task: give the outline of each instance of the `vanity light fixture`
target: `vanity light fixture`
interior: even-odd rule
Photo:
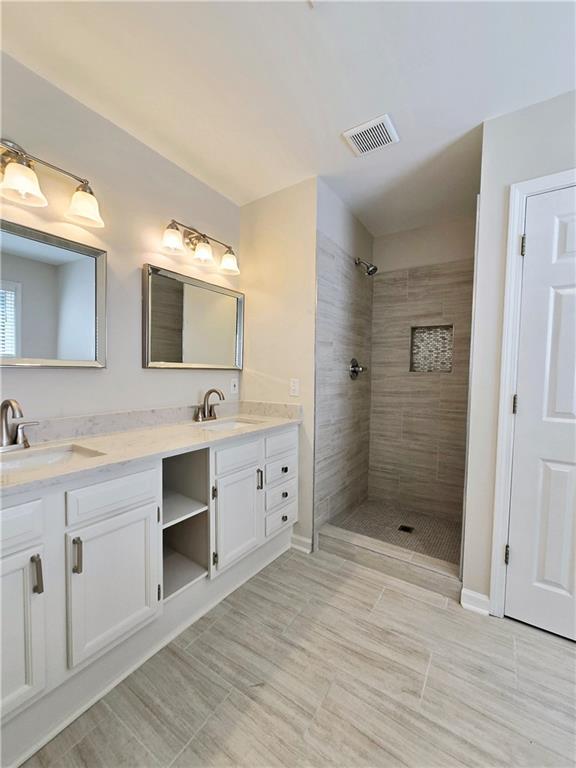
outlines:
[[[238,265],[236,256],[232,248],[228,248],[224,254],[221,260],[220,267],[221,271],[228,274],[234,274],[236,275],[240,273]]]
[[[214,255],[211,243],[216,243],[225,248],[219,267],[222,272],[232,275],[236,275],[240,273],[235,253],[231,246],[188,225],[172,220],[164,230],[162,244],[166,250],[174,252],[181,252],[187,249],[193,252],[193,260],[205,265],[214,264]]]
[[[34,170],[34,164],[41,164],[61,174],[73,179],[79,183],[73,195],[65,217],[84,226],[95,227],[103,227],[104,223],[100,215],[98,202],[87,180],[26,152],[23,148],[14,142],[1,138],[0,145],[3,151],[0,157],[0,161],[4,176],[0,184],[0,195],[10,201],[33,207],[45,207],[49,204],[41,190],[37,175]]]

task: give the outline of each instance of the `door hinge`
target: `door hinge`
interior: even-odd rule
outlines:
[[[506,544],[505,549],[505,553],[504,560],[506,565],[510,564],[509,563],[510,548],[509,544]]]
[[[218,563],[218,554],[217,552],[213,552],[212,555],[212,563],[215,567]]]
[[[158,584],[157,591],[157,598],[159,602],[161,599],[161,586],[162,585]]]
[[[526,255],[526,236],[524,233],[521,237],[521,250],[520,252],[523,257]]]
[[[218,491],[216,485],[212,486],[211,498],[214,499],[216,499],[218,495]]]
[[[512,409],[512,413],[515,414],[517,413],[518,403],[518,395],[514,393],[513,398]]]

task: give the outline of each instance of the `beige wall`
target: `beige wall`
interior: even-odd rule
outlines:
[[[372,262],[378,266],[380,272],[453,262],[472,258],[474,250],[475,224],[475,216],[447,220],[431,225],[395,233],[374,239]]]
[[[241,210],[241,289],[246,293],[244,363],[241,390],[242,400],[301,403],[304,419],[300,442],[300,520],[295,533],[309,539],[312,534],[314,415],[314,334],[316,293],[315,276],[316,220],[317,198],[316,179],[311,179],[244,206]],[[300,397],[292,398],[289,394],[290,378],[300,378]]]
[[[470,383],[470,409],[469,446],[463,583],[465,588],[484,594],[489,594],[492,536],[498,405],[508,216],[509,186],[514,183],[562,171],[576,166],[576,104],[574,91],[484,123],[478,247],[476,263],[475,312],[473,323],[473,354]]]
[[[65,220],[65,212],[75,184],[47,170],[39,170],[42,186],[51,204],[46,208],[28,208],[3,201],[2,212],[5,219],[103,249],[108,253],[107,323],[108,327],[108,364],[105,370],[2,370],[2,390],[5,397],[16,397],[22,404],[26,418],[72,415],[116,410],[190,404],[199,401],[205,389],[219,385],[229,398],[230,382],[237,372],[165,370],[142,369],[141,312],[141,266],[148,262],[237,289],[239,280],[192,267],[189,256],[168,257],[160,249],[162,230],[172,217],[188,222],[224,241],[238,245],[240,208],[100,116],[8,57],[2,55],[2,135],[16,141],[36,155],[90,179],[98,197],[106,227],[102,229],[86,229]]]

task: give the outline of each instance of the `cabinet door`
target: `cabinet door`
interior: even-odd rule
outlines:
[[[216,545],[218,558],[217,565],[218,570],[222,570],[251,550],[263,540],[262,471],[255,466],[220,478],[217,483],[216,518]]]
[[[41,546],[1,559],[0,564],[1,594],[1,621],[2,659],[1,694],[3,715],[8,713],[44,689],[46,674],[45,629],[45,600],[43,592],[42,565],[43,548]]]
[[[159,582],[159,546],[160,526],[156,504],[149,504],[99,523],[79,529],[66,535],[68,583],[68,652],[69,666],[73,667],[137,628],[156,614],[160,610]]]

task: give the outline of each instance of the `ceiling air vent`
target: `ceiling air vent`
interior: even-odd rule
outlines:
[[[384,115],[358,126],[344,132],[343,135],[353,151],[356,155],[363,155],[372,152],[390,144],[399,142],[399,136],[389,116]]]

